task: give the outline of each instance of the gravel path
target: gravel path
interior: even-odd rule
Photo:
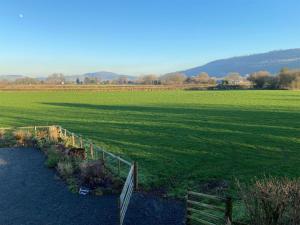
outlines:
[[[118,213],[117,204],[117,196],[105,196],[101,197],[89,196],[82,196],[69,192],[65,184],[55,177],[54,171],[46,168],[44,164],[45,158],[43,154],[37,150],[24,148],[20,149],[16,148],[14,149],[2,148],[0,152],[0,225],[7,225],[97,225],[117,225],[117,217]],[[147,196],[140,194],[135,194],[131,201],[125,221],[126,225],[183,225],[183,206],[179,202],[168,200],[163,200],[156,197]]]

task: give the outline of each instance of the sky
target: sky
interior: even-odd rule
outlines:
[[[202,65],[213,60],[235,56],[300,47],[300,0],[148,0],[8,0],[0,0],[0,74],[19,74],[33,76],[44,76],[54,73],[62,73],[66,75],[72,75],[100,71],[110,71],[128,75],[161,74],[182,70]]]

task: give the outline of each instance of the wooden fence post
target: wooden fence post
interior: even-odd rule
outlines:
[[[103,164],[105,161],[105,154],[103,150],[102,151],[102,158]]]
[[[80,138],[80,148],[83,148],[83,141],[81,135]]]
[[[67,138],[67,131],[68,130],[64,129],[64,138]]]
[[[34,127],[34,131],[35,137],[37,134],[37,129],[35,125]]]
[[[62,130],[60,125],[58,128],[59,136],[59,138],[62,139]]]
[[[134,190],[137,191],[138,189],[138,164],[135,160],[134,165]]]
[[[72,133],[72,147],[76,146],[75,145],[75,140],[74,133]]]
[[[94,159],[94,152],[93,145],[94,144],[90,143],[90,150],[91,158]]]
[[[231,197],[227,197],[226,200],[226,204],[225,215],[226,225],[231,225],[232,223],[232,199]]]
[[[48,136],[52,141],[51,130],[51,126],[49,126],[48,129]]]

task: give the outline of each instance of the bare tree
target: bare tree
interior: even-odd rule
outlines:
[[[26,77],[22,77],[24,78],[20,78],[16,79],[14,83],[17,84],[27,84],[25,85],[37,84],[38,82],[38,80],[34,78]]]
[[[211,78],[208,74],[209,73],[203,72],[198,75],[199,76],[187,78],[186,82],[188,83],[205,84],[215,84],[215,80]]]
[[[84,80],[84,84],[99,84],[100,82],[100,78],[94,77],[85,77]]]
[[[169,73],[171,74],[167,74],[160,77],[160,79],[161,83],[166,84],[183,84],[186,79],[186,78],[185,74],[181,73]]]
[[[149,74],[151,75],[147,75],[141,76],[138,78],[138,83],[149,85],[159,84],[158,83],[158,77],[155,75]]]
[[[119,76],[115,82],[118,84],[128,84],[128,78],[129,77],[125,76],[121,75],[123,76]]]
[[[262,88],[266,87],[269,81],[270,81],[271,75],[268,71],[261,71],[253,73],[248,77],[248,80],[252,82],[256,88]]]
[[[300,70],[294,70],[282,69],[279,75],[279,83],[281,88],[288,89],[300,89]]]
[[[53,74],[48,76],[46,80],[46,83],[51,84],[64,84],[65,82],[65,78],[63,74],[61,73],[55,73]]]

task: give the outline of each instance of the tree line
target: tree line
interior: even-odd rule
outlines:
[[[108,84],[121,85],[127,84],[146,85],[176,85],[189,84],[211,86],[211,87],[220,88],[243,87],[259,89],[300,89],[300,70],[291,70],[287,68],[283,68],[278,74],[273,75],[267,71],[259,71],[243,77],[238,73],[230,73],[222,79],[211,76],[207,73],[203,72],[195,76],[189,77],[184,74],[179,72],[166,74],[161,76],[153,75],[154,74],[139,76],[135,80],[131,80],[126,76],[120,76],[113,80],[102,80],[97,77],[84,77],[82,81],[78,78],[73,81],[71,81],[62,74],[58,73],[53,74],[42,80],[38,80],[30,77],[25,77],[19,78],[12,82],[4,81],[0,81],[0,82],[5,83],[21,84],[25,85],[44,84],[58,85],[71,84],[83,85],[84,84],[100,84],[104,85]]]
[[[300,89],[300,70],[289,70],[288,68],[284,68],[276,75],[272,75],[267,71],[261,71],[251,74],[248,78],[248,80],[252,82],[254,87],[260,89]]]

